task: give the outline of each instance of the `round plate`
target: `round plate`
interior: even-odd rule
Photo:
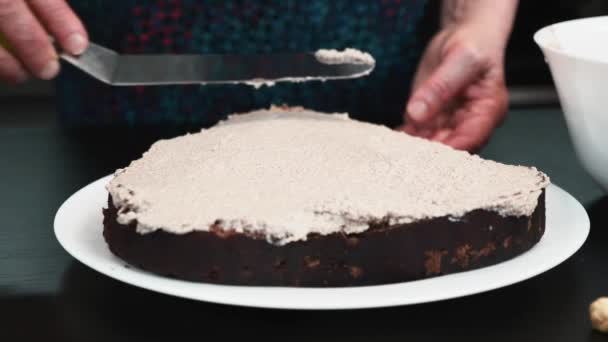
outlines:
[[[56,237],[65,250],[84,264],[101,273],[126,283],[157,292],[191,299],[217,303],[254,307],[289,309],[347,309],[383,307],[430,302],[480,293],[516,283],[544,272],[558,265],[577,251],[584,242],[589,232],[590,223],[585,209],[568,193],[553,184],[546,190],[546,232],[540,242],[529,251],[511,260],[492,266],[465,272],[421,280],[387,285],[335,288],[306,288],[229,286],[190,282],[163,277],[131,267],[110,252],[102,236],[102,207],[106,207],[107,195],[105,185],[111,180],[109,175],[85,187],[74,194],[61,206],[56,215],[54,224]]]

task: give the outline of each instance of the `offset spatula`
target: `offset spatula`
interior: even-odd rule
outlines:
[[[374,69],[375,63],[356,63],[329,64],[320,62],[313,53],[276,54],[264,55],[236,55],[232,54],[194,55],[120,55],[110,49],[91,43],[86,51],[78,57],[62,54],[63,59],[97,79],[108,84],[118,86],[185,84],[250,83],[256,85],[284,81],[300,81],[354,78],[369,74]]]

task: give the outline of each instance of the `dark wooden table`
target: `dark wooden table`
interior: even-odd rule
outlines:
[[[608,293],[608,199],[581,168],[575,156],[560,112],[556,109],[515,110],[482,155],[504,162],[534,165],[548,173],[554,182],[567,190],[585,204],[592,221],[591,236],[581,251],[560,266],[535,278],[506,288],[468,297],[436,303],[386,309],[330,312],[295,312],[238,308],[179,299],[129,286],[92,271],[69,256],[55,240],[52,223],[57,208],[74,191],[136,158],[157,136],[169,136],[176,133],[150,129],[131,132],[106,129],[71,131],[49,124],[13,124],[0,127],[1,185],[0,218],[0,341],[174,341],[189,337],[208,342],[210,338],[281,339],[308,341],[336,340],[353,341],[411,341],[415,340],[486,341],[608,341],[608,337],[590,331],[587,310],[589,303],[597,297]]]

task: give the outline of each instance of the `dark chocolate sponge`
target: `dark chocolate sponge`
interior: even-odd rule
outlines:
[[[544,191],[533,214],[527,217],[504,217],[492,211],[476,210],[468,213],[458,220],[444,217],[391,226],[386,223],[374,223],[366,232],[354,234],[309,235],[307,240],[278,245],[270,243],[263,237],[211,227],[210,231],[199,231],[178,235],[159,230],[143,235],[136,232],[136,221],[127,226],[117,223],[117,211],[110,199],[104,213],[104,237],[113,253],[127,262],[148,271],[162,275],[191,281],[237,285],[292,286],[322,287],[327,286],[354,286],[384,284],[408,281],[469,270],[491,265],[513,258],[530,249],[541,239],[545,228],[545,196]]]

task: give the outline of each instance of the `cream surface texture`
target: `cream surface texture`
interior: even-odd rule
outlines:
[[[363,52],[359,50],[351,48],[347,48],[343,50],[327,49],[320,49],[315,52],[315,56],[318,61],[322,63],[329,64],[375,64],[375,60],[369,53]]]
[[[157,142],[139,159],[117,172],[107,187],[115,206],[119,209],[118,220],[122,225],[137,222],[137,232],[144,234],[160,229],[177,235],[195,231],[207,231],[214,225],[224,229],[261,234],[270,242],[282,245],[307,238],[308,234],[356,233],[368,230],[370,222],[386,221],[390,224],[408,223],[419,220],[446,216],[456,219],[475,209],[491,210],[505,216],[527,216],[532,214],[542,191],[550,182],[547,176],[533,168],[505,165],[380,126],[352,120],[345,114],[325,114],[298,108],[273,108],[233,116],[212,128],[197,133]]]

